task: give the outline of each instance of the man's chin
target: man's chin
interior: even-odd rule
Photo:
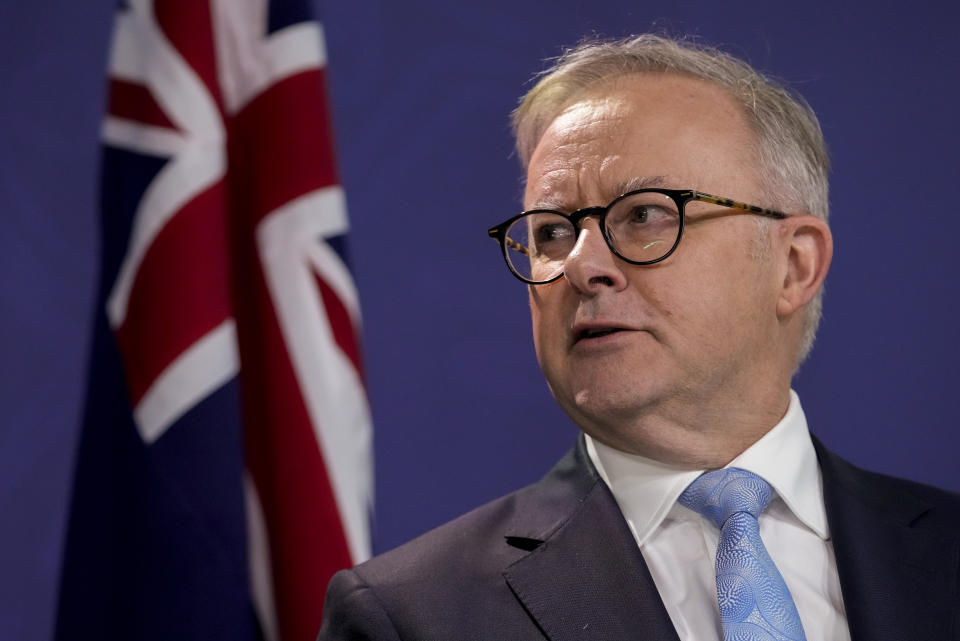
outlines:
[[[648,412],[656,397],[652,390],[632,388],[624,389],[620,386],[611,387],[591,385],[582,387],[572,394],[570,403],[560,403],[576,422],[593,426],[622,427],[633,423]]]

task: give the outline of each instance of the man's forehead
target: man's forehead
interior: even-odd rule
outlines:
[[[606,205],[616,197],[630,191],[651,188],[660,188],[683,189],[689,186],[680,185],[678,181],[667,175],[652,175],[650,176],[633,176],[620,179],[609,179],[605,181],[601,175],[599,187],[600,195],[604,200],[600,202],[584,203],[582,194],[577,184],[564,180],[558,176],[556,180],[545,180],[538,188],[528,191],[528,196],[533,198],[526,205],[526,209],[550,209],[562,211],[572,211],[581,207]]]
[[[607,121],[617,118],[629,105],[629,99],[620,92],[612,91],[601,91],[597,87],[579,93],[564,106],[548,125],[546,129],[565,128],[576,122],[576,127],[593,126],[598,126]]]
[[[577,95],[546,128],[530,160],[524,199],[525,209],[541,208],[565,211],[587,206],[604,205],[625,192],[645,188],[701,189],[707,191],[731,174],[754,171],[753,163],[737,157],[752,146],[754,133],[746,122],[741,107],[726,90],[703,80],[672,74],[632,74],[598,84]]]
[[[625,172],[620,159],[631,152],[627,144],[632,116],[627,97],[620,93],[584,95],[563,110],[548,126],[530,163],[525,194],[526,209],[551,209],[569,212],[584,206],[604,205],[620,194],[637,189],[666,186],[669,178],[660,172],[643,176],[630,171]]]

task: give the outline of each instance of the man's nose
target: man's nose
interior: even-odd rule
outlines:
[[[622,270],[625,264],[614,255],[604,239],[598,222],[593,216],[582,221],[576,244],[566,259],[564,265],[564,274],[567,281],[575,288],[583,293],[594,294],[606,287],[621,290],[627,285],[627,278]]]

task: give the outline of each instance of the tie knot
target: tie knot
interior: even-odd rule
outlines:
[[[713,522],[718,528],[722,528],[727,519],[735,513],[750,513],[756,520],[766,507],[772,496],[772,489],[764,479],[748,471],[736,467],[707,472],[696,479],[684,490],[678,500],[680,504],[701,514]]]

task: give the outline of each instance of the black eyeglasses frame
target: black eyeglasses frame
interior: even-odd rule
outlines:
[[[626,192],[618,196],[605,206],[593,206],[579,209],[569,214],[551,209],[536,209],[524,211],[488,230],[488,235],[500,244],[504,259],[511,273],[521,281],[531,285],[546,284],[556,281],[564,275],[563,270],[548,280],[536,281],[528,279],[517,272],[509,259],[508,248],[512,243],[517,250],[525,254],[527,250],[507,237],[507,231],[516,220],[532,214],[543,213],[558,215],[569,220],[579,236],[582,222],[586,217],[597,216],[600,229],[608,247],[615,256],[630,264],[643,266],[658,263],[669,257],[678,247],[683,235],[685,219],[685,205],[692,200],[700,201],[740,210],[739,213],[760,215],[777,220],[784,220],[788,215],[783,212],[693,190],[681,190],[661,188],[645,188]],[[634,261],[622,255],[611,242],[605,222],[608,212],[622,200],[638,193],[660,193],[672,199],[677,206],[680,218],[677,237],[673,245],[664,255],[650,261]]]

